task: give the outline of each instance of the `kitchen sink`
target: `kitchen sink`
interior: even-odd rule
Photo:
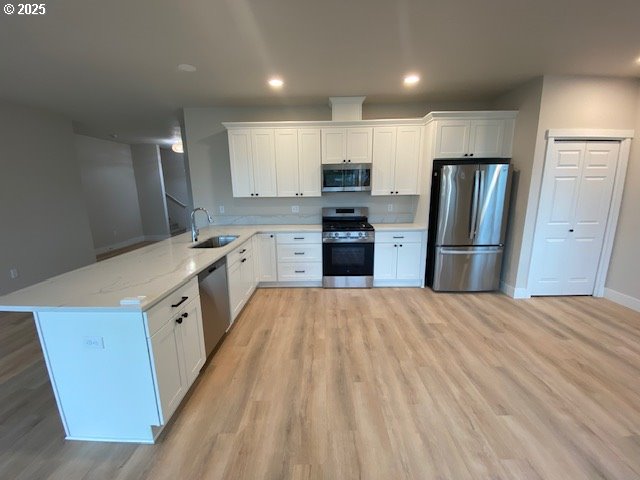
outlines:
[[[194,245],[190,248],[219,248],[224,246],[234,241],[239,236],[233,235],[226,235],[224,236],[215,236],[208,239],[204,241]]]

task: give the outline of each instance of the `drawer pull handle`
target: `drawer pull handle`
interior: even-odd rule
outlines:
[[[402,239],[405,237],[403,236],[393,236],[394,239]]]
[[[303,270],[295,270],[295,273],[304,273],[307,271]]]
[[[179,306],[187,300],[188,300],[188,296],[182,296],[180,301],[178,303],[170,305],[174,308],[178,307]]]
[[[306,253],[304,252],[294,252],[294,255],[303,255]]]
[[[297,240],[303,240],[306,238],[304,237],[295,237],[292,239]]]

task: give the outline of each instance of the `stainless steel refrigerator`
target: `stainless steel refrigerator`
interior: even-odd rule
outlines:
[[[433,166],[426,279],[428,285],[436,291],[491,291],[499,288],[510,191],[511,171],[508,159],[486,159],[482,160],[435,160]]]

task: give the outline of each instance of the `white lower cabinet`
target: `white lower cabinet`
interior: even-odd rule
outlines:
[[[253,244],[252,238],[227,255],[227,272],[231,315],[230,322],[232,324],[255,290],[257,283],[257,277],[254,271]]]
[[[278,281],[288,283],[305,282],[312,285],[316,284],[319,286],[322,279],[322,237],[320,232],[308,232],[306,233],[281,233],[277,234],[277,263]]]
[[[197,377],[206,359],[200,302],[198,296],[189,301],[185,306],[168,317],[166,322],[148,341],[153,363],[161,421],[165,425],[190,387]]]
[[[424,268],[422,260],[424,245],[422,232],[382,232],[376,233],[376,239],[374,255],[374,286],[421,286]]]
[[[277,267],[276,244],[275,234],[263,233],[254,235],[254,260],[256,279],[257,282],[273,282],[277,281]]]

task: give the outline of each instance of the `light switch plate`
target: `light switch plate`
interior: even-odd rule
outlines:
[[[83,337],[83,345],[87,348],[100,349],[104,349],[104,338],[100,336],[87,336]]]
[[[388,212],[392,212],[393,210],[393,204],[388,204],[387,206],[387,210]]]
[[[299,206],[295,205],[291,207],[292,214],[293,213],[299,213]]]
[[[219,212],[220,214],[224,214],[225,212],[225,207],[222,205],[220,205],[219,208]]]

